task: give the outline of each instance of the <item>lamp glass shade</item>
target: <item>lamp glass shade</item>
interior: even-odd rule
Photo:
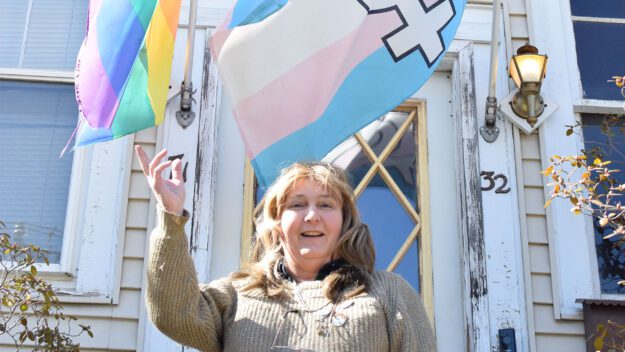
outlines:
[[[510,65],[510,75],[519,89],[522,83],[540,83],[545,76],[545,69],[547,58],[545,55],[533,54],[522,54],[513,56]]]

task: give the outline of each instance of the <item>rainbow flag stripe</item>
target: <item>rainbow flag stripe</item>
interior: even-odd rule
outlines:
[[[420,88],[440,63],[459,26],[466,0],[354,0],[348,1],[326,0],[238,0],[222,25],[218,27],[211,38],[211,53],[217,65],[249,156],[261,186],[269,185],[277,175],[280,168],[298,160],[321,159],[337,145],[375,119],[394,108]]]
[[[158,124],[163,121],[167,99],[175,38],[180,10],[181,0],[91,0],[86,35],[78,56],[75,73],[76,98],[84,122],[80,124],[78,135],[76,139],[76,147],[114,139]]]

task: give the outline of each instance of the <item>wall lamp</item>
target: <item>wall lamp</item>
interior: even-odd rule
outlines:
[[[510,77],[514,82],[517,89],[501,101],[499,111],[521,130],[529,135],[544,122],[559,106],[547,97],[541,96],[540,92],[543,80],[546,76],[547,55],[538,54],[538,49],[530,44],[526,44],[518,49],[516,54],[510,59],[509,70]]]
[[[510,59],[509,70],[510,77],[518,88],[502,100],[498,107],[494,98],[487,100],[487,109],[486,122],[481,132],[487,142],[491,143],[496,140],[498,130],[494,123],[496,118],[499,113],[507,118],[521,130],[527,134],[531,134],[540,125],[558,108],[557,104],[546,97],[541,96],[540,91],[543,80],[546,76],[547,55],[538,54],[538,49],[532,45],[526,44],[518,49],[517,54]],[[489,124],[489,112],[494,115],[491,118],[493,124]],[[489,133],[489,128],[496,129],[494,133]]]
[[[547,56],[538,54],[538,49],[531,45],[527,44],[517,49],[517,54],[512,57],[509,67],[510,76],[513,80],[518,90],[510,103],[513,111],[517,115],[527,120],[527,122],[532,128],[537,122],[538,118],[544,111],[544,100],[540,94],[541,85],[546,73]]]
[[[525,133],[530,134],[541,124],[558,108],[557,104],[546,97],[542,97],[540,93],[542,82],[546,75],[547,56],[538,54],[538,49],[528,43],[517,50],[517,54],[510,59],[509,70],[510,77],[514,82],[517,89],[503,99],[499,105],[497,104],[496,91],[496,78],[499,41],[499,26],[500,0],[493,0],[493,23],[491,49],[490,83],[485,112],[485,123],[480,129],[480,133],[486,142],[491,143],[495,142],[499,134],[499,129],[496,125],[497,118],[503,115]]]

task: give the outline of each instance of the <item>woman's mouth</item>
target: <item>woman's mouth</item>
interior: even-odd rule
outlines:
[[[323,233],[318,231],[305,231],[307,232],[303,232],[301,235],[305,237],[319,237],[323,236]]]

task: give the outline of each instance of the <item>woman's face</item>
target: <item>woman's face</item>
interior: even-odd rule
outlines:
[[[297,182],[288,197],[280,219],[282,232],[281,236],[285,252],[287,263],[310,268],[318,265],[317,271],[324,264],[331,261],[340,235],[343,219],[340,201],[325,190],[318,182],[306,179],[302,179]]]

